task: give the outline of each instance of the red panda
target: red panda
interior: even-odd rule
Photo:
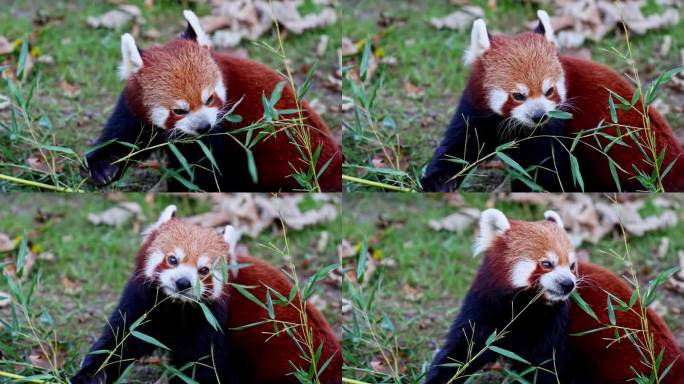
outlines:
[[[474,246],[474,253],[484,252],[485,256],[459,313],[450,330],[443,348],[437,354],[428,373],[426,383],[447,383],[457,370],[453,363],[467,361],[469,352],[474,355],[482,349],[494,331],[501,332],[516,314],[521,314],[508,326],[506,336],[492,344],[517,353],[535,366],[554,358],[553,365],[544,367],[556,372],[558,377],[541,370],[536,383],[567,383],[586,384],[623,383],[637,376],[632,369],[648,377],[652,372],[642,364],[640,354],[628,340],[611,344],[615,331],[605,330],[580,336],[576,334],[596,329],[610,323],[607,308],[607,291],[628,303],[633,291],[619,277],[603,268],[587,262],[579,262],[559,215],[551,210],[544,214],[547,221],[536,222],[510,221],[498,210],[490,209],[483,212],[480,221],[480,232]],[[681,383],[684,379],[684,356],[662,319],[650,309],[646,313],[656,352],[664,351],[659,374],[673,361],[673,367],[662,383]],[[615,324],[620,327],[641,329],[640,321],[634,313],[615,311]],[[473,361],[461,376],[461,381],[487,363],[493,362],[499,356],[490,350]],[[599,317],[600,322],[593,319],[577,305],[566,300],[575,289]],[[526,305],[540,291],[542,301],[533,302],[522,314],[520,309]],[[513,362],[513,369],[519,372],[527,368],[524,364]]]
[[[642,363],[642,359],[634,345],[627,339],[617,342],[611,342],[615,337],[614,330],[606,329],[601,331],[579,336],[570,336],[569,340],[573,363],[578,372],[584,372],[593,383],[625,383],[636,376],[632,369],[650,378],[652,370]],[[579,282],[577,288],[580,295],[590,306],[601,322],[595,320],[577,305],[570,305],[568,330],[570,334],[577,334],[600,328],[610,323],[607,303],[609,299],[606,291],[628,304],[634,290],[624,280],[611,272],[597,265],[581,262],[578,269]],[[664,322],[650,307],[646,312],[649,332],[653,337],[653,343],[656,355],[663,351],[662,361],[657,374],[662,375],[666,367],[674,363],[671,369],[659,382],[665,384],[684,383],[684,351],[681,350]],[[642,330],[641,320],[634,311],[623,312],[615,310],[615,322],[618,326],[636,330]],[[636,340],[645,341],[644,333],[636,333],[631,336]],[[631,309],[640,313],[640,305],[638,300]],[[613,300],[613,305],[618,306],[617,302]],[[624,331],[619,334],[624,337]]]
[[[155,350],[156,346],[136,336],[132,332],[152,337],[169,349],[173,364],[184,369],[183,373],[201,383],[253,383],[274,384],[299,382],[292,372],[298,369],[309,371],[311,362],[302,357],[298,346],[288,334],[273,335],[274,329],[267,312],[234,288],[232,284],[242,285],[262,303],[266,303],[266,286],[289,298],[292,285],[282,273],[266,263],[248,256],[236,256],[235,251],[236,232],[228,225],[223,237],[211,229],[189,224],[175,218],[176,207],[170,206],[164,210],[159,219],[146,233],[146,237],[136,259],[135,271],[100,338],[93,344],[91,351],[114,351],[113,358],[107,353],[87,354],[71,383],[114,383],[129,364]],[[322,314],[308,303],[303,303],[314,348],[321,348],[318,364],[321,383],[336,384],[340,382],[342,361],[340,345]],[[304,333],[298,309],[301,304],[297,295],[288,306],[274,305],[275,320],[288,323],[291,336],[301,340]],[[198,302],[203,302],[221,327],[217,330],[211,325]],[[227,258],[232,265],[238,263],[249,264],[238,270],[231,270],[224,275],[223,261]],[[272,300],[277,297],[271,290]],[[239,329],[254,324],[251,328]]]
[[[92,181],[98,185],[106,185],[122,177],[127,161],[121,160],[131,153],[131,144],[141,148],[162,146],[166,140],[182,135],[200,138],[213,155],[215,166],[199,143],[174,143],[188,164],[194,164],[193,176],[182,174],[183,178],[204,191],[288,191],[305,189],[292,174],[313,172],[301,157],[309,158],[301,137],[281,126],[276,126],[274,134],[270,134],[263,128],[252,134],[239,130],[260,121],[264,115],[263,97],[268,98],[284,79],[280,74],[260,63],[211,50],[209,37],[203,31],[195,14],[190,11],[183,11],[188,26],[185,32],[169,43],[139,50],[131,34],[124,34],[121,39],[122,60],[118,75],[127,82],[118,102],[103,131],[86,157]],[[324,122],[304,100],[299,103],[311,152],[314,156],[320,150],[314,167],[322,191],[341,191],[341,152]],[[297,102],[294,90],[286,84],[276,108],[281,111],[297,110]],[[250,171],[247,152],[243,146],[248,140],[254,141],[259,135],[266,135],[250,149],[257,169]],[[169,191],[188,190],[188,185],[174,178],[169,180]],[[171,169],[182,169],[178,156],[169,151],[169,161]],[[242,118],[239,122],[224,120],[227,111]],[[151,151],[144,151],[132,158],[140,159]],[[290,113],[281,117],[298,118],[297,114]],[[254,170],[258,181],[252,181]]]
[[[537,222],[509,221],[501,211],[489,209],[482,213],[480,220],[480,232],[475,242],[474,254],[484,252],[485,256],[461,307],[460,312],[450,328],[446,341],[435,357],[426,378],[426,383],[431,384],[455,383],[462,382],[484,365],[495,361],[500,355],[488,349],[468,364],[457,380],[451,381],[458,369],[454,364],[465,363],[483,349],[494,332],[502,332],[511,319],[518,316],[508,327],[504,337],[496,341],[492,345],[514,352],[534,365],[543,368],[537,372],[536,383],[557,383],[557,377],[549,372],[557,372],[560,383],[566,383],[569,373],[566,369],[568,356],[567,345],[568,297],[575,287],[576,279],[576,256],[557,213],[550,211],[545,212],[546,220]],[[511,360],[514,370],[521,372],[529,366]],[[542,296],[533,301],[539,292]],[[555,356],[555,361],[549,360]]]
[[[454,178],[465,168],[463,161],[453,161],[454,157],[473,163],[496,150],[498,146],[516,138],[521,140],[520,147],[509,150],[509,155],[525,169],[535,168],[532,175],[539,186],[549,191],[575,191],[580,189],[572,177],[570,158],[567,151],[578,133],[590,131],[611,120],[608,88],[627,100],[631,100],[635,90],[622,75],[601,64],[558,54],[553,30],[548,15],[542,10],[537,12],[540,22],[535,32],[525,32],[513,37],[503,36],[489,37],[484,20],[475,20],[471,35],[471,44],[464,56],[465,63],[471,66],[471,74],[457,111],[448,128],[444,138],[426,169],[422,184],[425,191],[447,191],[456,188],[462,177]],[[637,169],[650,176],[653,170],[640,153],[635,140],[645,144],[644,122],[640,113],[632,109],[617,111],[618,122],[624,126],[631,126],[633,138],[623,137],[624,145],[609,145],[613,137],[622,137],[627,131],[611,127],[600,129],[601,134],[583,137],[573,153],[578,161],[584,184],[584,191],[617,191],[608,160],[598,148],[610,148],[606,154],[615,161],[621,191],[636,191],[644,188],[637,178]],[[667,191],[684,190],[684,162],[680,157],[684,153],[667,123],[657,111],[649,108],[648,113],[658,152],[665,151],[661,172],[674,163],[672,168],[662,181]],[[565,121],[547,117],[551,110],[565,110],[573,113],[572,119]],[[512,188],[521,190],[529,188],[517,182]],[[642,105],[640,100],[635,106],[640,110]]]

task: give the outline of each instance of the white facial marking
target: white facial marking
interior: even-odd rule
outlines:
[[[576,262],[576,253],[573,251],[572,251],[568,253],[568,256],[570,264]]]
[[[549,16],[547,12],[543,10],[537,10],[537,16],[539,20],[542,24],[544,28],[544,33],[546,40],[558,46],[555,38],[554,33],[553,27]]]
[[[168,109],[161,107],[157,106],[150,109],[150,119],[152,123],[156,126],[160,128],[164,128],[170,112]]]
[[[524,84],[516,84],[516,91],[526,96],[529,94],[529,88]]]
[[[474,61],[488,50],[491,45],[484,20],[478,18],[473,24],[471,35],[471,43],[469,48],[465,52],[463,60],[465,65],[471,65]]]
[[[567,92],[566,84],[565,83],[565,78],[562,74],[559,79],[556,83],[556,89],[562,102],[566,100]]]
[[[217,96],[218,96],[222,103],[225,103],[226,99],[226,89],[222,79],[218,79],[215,85],[214,91]]]
[[[174,250],[174,256],[179,260],[177,261],[182,262],[185,257],[185,253],[183,249],[179,247],[176,247]]]
[[[181,100],[177,100],[174,104],[174,108],[177,109],[185,110],[185,111],[189,110],[189,104],[187,101]]]
[[[529,286],[529,278],[536,268],[536,264],[534,261],[527,259],[520,259],[514,263],[511,273],[511,282],[514,288],[524,288]]]
[[[201,95],[201,99],[204,105],[206,102],[211,94],[211,90],[207,88],[206,88],[202,90]]]
[[[552,86],[552,81],[549,79],[544,79],[542,85],[542,91],[545,95],[548,91]]]
[[[127,33],[122,35],[121,40],[121,46],[122,60],[120,65],[118,68],[118,75],[121,80],[126,80],[132,75],[138,72],[143,66],[143,61],[137,47],[134,38],[129,34]]]
[[[183,264],[180,264],[174,268],[166,269],[159,274],[159,280],[160,286],[166,295],[183,300],[188,300],[187,296],[192,297],[196,294],[194,288],[198,278],[197,271],[191,266]],[[187,278],[192,286],[181,294],[177,294],[176,281],[182,278]]]
[[[144,273],[147,278],[152,278],[158,265],[164,260],[164,253],[157,249],[153,249],[149,254],[146,261],[145,266]]]
[[[230,266],[234,266],[238,265],[237,260],[236,247],[239,240],[241,236],[241,234],[237,229],[230,225],[227,225],[225,228],[223,237],[225,242],[229,245],[229,252],[228,256]],[[239,270],[233,267],[231,270],[234,276],[237,277]]]
[[[576,285],[576,277],[567,266],[555,267],[552,271],[545,274],[540,278],[540,284],[543,290],[545,298],[550,301],[559,301],[566,300],[569,296],[571,292],[565,294],[560,285],[561,281],[570,280]]]
[[[195,32],[197,38],[196,40],[199,45],[204,46],[210,48],[211,46],[211,41],[202,28],[198,18],[195,13],[189,10],[184,10],[183,15],[185,19]]]
[[[536,115],[539,112],[546,113],[556,108],[556,104],[545,97],[538,97],[536,98],[528,98],[520,105],[511,110],[511,116],[524,125],[530,127],[534,127],[538,124],[533,121],[531,117]]]
[[[559,258],[557,254],[556,253],[552,251],[548,251],[546,254],[547,258],[555,264],[558,263]]]
[[[216,124],[218,109],[219,108],[203,106],[197,111],[188,113],[185,117],[177,121],[174,128],[190,135],[198,135],[197,128],[207,123],[212,127]]]
[[[502,89],[498,88],[492,88],[488,93],[488,100],[490,109],[502,116],[502,109],[504,105],[508,99],[508,93]]]
[[[489,249],[498,236],[502,234],[510,228],[510,224],[507,218],[501,211],[494,209],[488,209],[481,213],[480,222],[480,231],[473,245],[473,254],[476,255]]]

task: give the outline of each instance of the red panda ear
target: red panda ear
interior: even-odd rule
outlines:
[[[118,69],[118,75],[121,80],[126,80],[132,75],[136,73],[143,67],[143,63],[140,51],[136,45],[134,38],[129,34],[127,33],[122,35],[121,40],[121,45],[122,61]]]
[[[229,265],[235,267],[237,264],[237,258],[236,249],[237,243],[241,237],[241,233],[237,229],[230,225],[227,225],[225,228],[223,237],[225,242],[228,244],[229,248],[228,260],[227,261]],[[233,276],[237,276],[238,272],[237,268],[232,268]]]
[[[173,218],[176,217],[176,213],[177,209],[175,205],[168,205],[162,212],[159,217],[157,221],[144,230],[142,234],[143,236],[143,243],[149,235],[160,227],[160,226],[169,221]]]
[[[504,214],[500,211],[496,209],[488,209],[482,212],[479,225],[480,227],[480,231],[473,245],[473,254],[476,255],[490,248],[498,236],[506,232],[510,227],[510,223]]]
[[[195,13],[189,10],[184,10],[183,13],[184,18],[187,22],[186,31],[180,35],[181,38],[196,41],[200,46],[211,47],[211,41],[202,28],[198,18]]]
[[[475,62],[475,60],[485,53],[491,46],[489,35],[487,31],[485,22],[481,19],[477,19],[473,24],[471,35],[471,43],[469,48],[465,52],[463,60],[465,65],[470,65]]]
[[[553,27],[549,16],[547,12],[543,10],[538,10],[537,15],[539,22],[538,26],[534,30],[535,33],[543,34],[545,36],[546,40],[552,43],[557,46],[558,46],[557,42],[555,38]]]
[[[547,220],[555,223],[564,229],[564,225],[562,220],[560,216],[557,212],[551,210],[547,210],[544,214],[545,219]]]

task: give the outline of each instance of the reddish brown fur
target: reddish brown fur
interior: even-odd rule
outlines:
[[[176,101],[183,100],[188,102],[191,111],[201,108],[204,104],[200,97],[203,89],[213,90],[216,83],[221,77],[221,73],[216,63],[212,58],[210,48],[202,47],[193,41],[182,39],[176,39],[164,45],[151,47],[145,50],[143,57],[143,68],[135,76],[142,88],[143,103],[148,110],[153,106],[158,105],[170,110],[174,109]],[[174,126],[167,122],[167,127]]]
[[[549,271],[541,267],[540,262],[547,259],[546,253],[550,251],[554,252],[559,256],[558,266],[569,266],[569,255],[574,249],[564,230],[555,223],[547,220],[530,222],[524,221],[510,220],[510,228],[503,234],[498,236],[492,245],[486,252],[483,264],[487,264],[489,268],[480,269],[492,275],[491,280],[500,283],[506,287],[510,286],[510,278],[515,261],[521,257],[525,257],[529,259],[538,261],[537,270],[530,276],[530,286],[535,286],[541,274]],[[482,285],[481,289],[492,290],[490,286]],[[480,281],[479,275],[475,280]]]
[[[240,350],[250,371],[257,375],[254,381],[263,384],[298,383],[291,375],[284,379],[286,374],[293,371],[290,361],[305,370],[309,370],[309,364],[300,357],[300,353],[291,337],[285,334],[270,338],[275,329],[272,324],[264,324],[242,330],[229,332],[231,344]],[[312,330],[315,348],[324,345],[318,367],[334,355],[332,361],[322,374],[321,384],[340,384],[342,364],[341,347],[330,327],[323,316],[313,305],[307,304],[306,309],[309,325]],[[267,290],[264,286],[269,286],[287,298],[292,286],[288,278],[281,272],[263,261],[247,256],[240,256],[237,262],[252,264],[248,267],[240,269],[237,278],[232,279],[233,283],[257,287],[249,291],[265,304]],[[226,287],[226,291],[229,296],[229,316],[227,328],[238,327],[269,319],[267,311],[254,303],[232,287]],[[291,306],[274,306],[276,320],[301,324],[299,314],[294,307],[300,307],[298,295]],[[297,332],[300,339],[302,337],[301,327]]]
[[[277,84],[285,79],[280,74],[264,65],[250,60],[223,53],[212,52],[212,58],[222,73],[228,99],[223,102],[233,104],[243,98],[232,114],[242,116],[242,122],[229,125],[230,129],[237,130],[257,122],[263,117],[262,95],[270,95]],[[293,169],[304,172],[308,171],[308,165],[302,161],[297,150],[285,133],[281,132],[263,140],[253,148],[253,152],[258,172],[260,189],[271,191],[300,189],[298,182],[292,177]],[[312,154],[318,147],[322,147],[317,164],[318,172],[330,160],[330,165],[318,180],[322,190],[328,192],[341,191],[342,153],[326,125],[306,101],[301,101],[300,106],[310,138]],[[148,108],[149,102],[147,94],[143,98],[142,81],[148,77],[132,76],[128,81],[125,91],[134,112],[150,125]],[[178,39],[162,46],[149,48],[144,52],[143,59],[146,65],[148,52],[152,51],[155,63],[171,54],[175,54],[175,49],[181,48],[185,50],[190,45],[195,45],[200,54],[206,52],[195,43],[187,40]],[[280,102],[276,106],[279,110],[296,109],[297,103],[294,91],[289,85],[284,88]],[[174,84],[187,84],[186,80],[176,79],[175,75],[169,78],[164,87],[154,82],[144,83],[155,89],[155,93],[168,93]],[[232,139],[226,138],[229,142],[230,150],[236,153],[244,153],[244,149]],[[178,96],[174,94],[172,97],[156,95],[166,102]],[[150,72],[149,76],[163,77],[155,70]],[[245,133],[235,135],[243,143]],[[185,94],[193,86],[187,85],[181,93]],[[199,66],[205,69],[212,66],[206,63]],[[174,64],[170,70],[174,71],[178,69],[178,64]],[[176,121],[168,120],[167,127]],[[296,116],[283,116],[289,119]],[[172,112],[169,119],[173,119]]]
[[[488,89],[496,87],[512,93],[518,84],[525,84],[529,89],[529,97],[534,98],[543,96],[542,83],[547,79],[555,83],[562,75],[562,68],[557,57],[555,47],[545,39],[543,35],[529,32],[513,37],[499,36],[491,41],[491,48],[485,53],[481,59],[483,67],[487,74],[483,81],[484,88]],[[510,96],[509,101],[515,102]],[[557,93],[555,100],[559,100]]]
[[[648,377],[651,371],[640,363],[641,358],[633,344],[627,339],[609,346],[610,342],[615,336],[611,329],[582,336],[570,336],[570,344],[573,354],[580,359],[577,367],[590,374],[596,383],[623,383],[635,377],[630,368],[635,369]],[[578,333],[598,328],[609,323],[606,290],[627,303],[633,291],[624,280],[602,267],[589,263],[580,263],[579,268],[580,283],[577,288],[581,296],[593,309],[601,322],[596,321],[575,304],[570,306],[569,334]],[[661,383],[672,384],[684,382],[684,355],[663,320],[652,310],[648,308],[647,313],[649,329],[654,338],[655,353],[665,350],[660,372],[672,362],[677,360],[670,372]],[[615,310],[616,325],[641,330],[640,318],[633,312],[622,312]],[[639,312],[639,302],[631,308]],[[644,340],[643,335],[639,335],[639,340]]]
[[[567,108],[574,116],[567,124],[567,137],[574,137],[578,132],[594,129],[603,121],[604,125],[611,122],[608,88],[630,101],[635,90],[624,77],[608,67],[598,63],[567,56],[558,56],[541,34],[526,32],[514,37],[498,36],[491,39],[491,48],[472,64],[471,83],[477,86],[466,89],[478,104],[487,105],[487,90],[494,85],[512,93],[516,83],[532,84],[530,91],[536,92],[544,77],[557,75],[559,58],[564,73],[567,90],[566,100],[571,106]],[[648,114],[652,131],[655,135],[658,154],[667,147],[661,173],[675,161],[673,168],[663,180],[666,191],[684,191],[684,152],[664,118],[651,107]],[[582,139],[582,145],[578,145],[574,154],[578,157],[585,185],[585,191],[610,191],[616,189],[606,156],[595,149],[598,140],[603,148],[611,142],[609,138],[592,136]],[[618,172],[622,190],[640,190],[644,188],[635,178],[634,166],[650,176],[653,167],[646,163],[635,142],[627,137],[623,139],[629,146],[613,145],[608,154],[622,168]],[[632,109],[627,111],[617,110],[618,120],[621,125],[636,127],[632,130],[641,143],[645,143],[644,123],[639,112]],[[509,96],[502,112],[506,117],[518,103]],[[615,127],[600,130],[615,137],[625,135],[625,128],[619,135]],[[557,92],[550,99],[560,101]],[[636,106],[641,111],[643,106],[639,101]]]

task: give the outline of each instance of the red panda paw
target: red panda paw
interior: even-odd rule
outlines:
[[[112,164],[112,162],[106,159],[88,158],[88,166],[92,183],[98,186],[104,186],[116,180],[120,174],[121,168],[121,164]]]

